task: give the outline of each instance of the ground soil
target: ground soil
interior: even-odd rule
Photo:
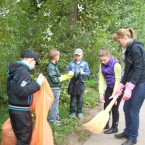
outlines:
[[[89,122],[101,109],[102,111],[102,107],[103,106],[99,105],[96,107],[88,110],[89,114],[82,119],[83,120],[78,120],[78,127],[71,133],[67,135],[63,144],[64,145],[83,145],[86,140],[92,135],[89,131],[85,130],[85,128],[81,125],[84,123]]]

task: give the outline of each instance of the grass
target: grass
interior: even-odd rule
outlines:
[[[84,134],[80,134],[78,138],[78,141],[82,142],[80,141],[86,141],[87,139],[87,138]]]
[[[60,98],[60,102],[59,109],[61,121],[61,125],[60,127],[53,125],[51,125],[53,132],[55,145],[63,145],[64,140],[67,135],[73,131],[80,125],[77,119],[76,120],[74,119],[69,118],[69,109],[70,97],[71,96],[67,95],[66,89],[67,91],[67,87],[66,86],[68,85],[67,82],[64,84],[63,85]],[[94,107],[97,105],[98,101],[96,85],[96,80],[94,79],[88,79],[85,86],[86,90],[84,97],[84,103],[83,110],[84,115],[86,115],[89,113],[89,109]],[[0,127],[1,127],[4,121],[9,117],[7,107],[7,105],[0,105],[0,110],[1,108],[0,115]],[[78,137],[78,140],[81,141],[86,140],[86,137],[82,134],[81,136],[81,133]],[[0,132],[0,139],[1,137],[1,130]]]

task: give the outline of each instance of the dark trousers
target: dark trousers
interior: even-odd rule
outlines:
[[[117,105],[114,105],[111,110],[110,113],[111,114],[112,112],[112,127],[114,128],[118,127],[119,119],[119,105],[121,101],[122,97],[121,95],[117,100]],[[113,88],[107,88],[105,92],[105,98],[104,109],[107,107],[112,100],[113,99],[109,99],[109,98],[112,94],[113,92]],[[109,125],[109,120],[108,123]]]
[[[30,145],[31,138],[32,134],[32,121],[31,112],[29,111],[21,111],[13,110],[9,110],[10,117],[13,130],[15,135],[17,139],[17,144],[15,145]]]
[[[71,95],[70,102],[70,113],[78,113],[76,114],[82,113],[83,101],[84,92],[85,88],[84,87],[84,83],[82,83],[80,88],[81,92],[80,90],[81,94],[79,95]]]

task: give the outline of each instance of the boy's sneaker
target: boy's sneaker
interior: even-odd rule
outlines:
[[[60,121],[56,120],[55,121],[51,121],[49,122],[55,125],[60,126],[61,126],[61,125]]]
[[[79,113],[78,116],[79,119],[82,119],[83,118],[83,114],[81,113]]]
[[[60,121],[56,120],[54,123],[55,125],[60,126],[61,126],[61,125]]]
[[[60,121],[60,117],[58,116],[56,116],[56,120],[59,121]]]
[[[71,117],[72,119],[76,117],[76,114],[75,113],[71,113],[70,115],[70,119]]]

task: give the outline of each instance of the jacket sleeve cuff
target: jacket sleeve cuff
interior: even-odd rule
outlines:
[[[41,86],[41,85],[37,80],[36,83],[40,88]]]

